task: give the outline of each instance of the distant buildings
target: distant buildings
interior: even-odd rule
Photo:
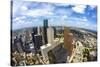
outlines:
[[[84,43],[86,42],[86,46],[85,46],[86,48],[88,44],[90,48],[95,47],[96,47],[96,39],[92,38],[94,37],[84,35],[84,37],[85,38],[81,40],[81,38],[79,41],[77,40],[82,37],[80,37],[82,34],[83,36],[83,34],[77,31],[72,30],[72,33],[69,32],[71,31],[67,28],[65,26],[64,30],[63,27],[59,26],[58,27],[48,26],[48,21],[46,18],[43,22],[43,27],[35,27],[27,29],[23,29],[25,30],[23,33],[23,30],[19,31],[16,32],[14,36],[16,36],[16,38],[12,37],[13,38],[12,41],[12,46],[11,44],[12,49],[12,53],[16,52],[17,50],[17,52],[23,54],[21,53],[25,53],[26,55],[25,57],[29,55],[30,53],[32,57],[31,59],[32,61],[33,57],[32,55],[36,56],[35,59],[37,60],[35,60],[33,64],[39,64],[41,61],[41,64],[55,64],[59,63],[76,62],[80,62],[84,61],[82,59],[84,47]],[[96,53],[96,49],[94,52],[94,50],[90,52],[91,57],[91,61],[94,60],[96,60],[97,56]],[[79,38],[77,38],[73,39],[73,34],[74,35],[78,35],[78,36],[74,36],[75,37],[79,37]],[[26,59],[22,60],[24,61],[25,60],[26,62]],[[75,42],[73,44],[73,40]],[[36,62],[35,61],[38,61],[38,63]],[[23,36],[20,36],[21,35]],[[85,60],[86,62],[86,59]]]

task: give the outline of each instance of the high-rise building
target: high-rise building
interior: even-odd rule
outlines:
[[[42,34],[40,32],[40,27],[38,25],[38,30],[37,28],[38,34]]]
[[[73,48],[73,46],[72,42],[73,42],[71,33],[70,33],[69,29],[65,28],[64,29],[64,46],[67,51],[69,56],[71,56]]]
[[[42,39],[42,35],[37,35],[39,34],[35,35],[34,36],[34,40],[35,38],[34,45],[35,51],[37,52],[43,44]]]
[[[26,53],[30,53],[31,52],[29,43],[25,43],[25,51]]]
[[[54,38],[56,38],[57,37],[56,32],[56,27],[53,27],[54,31]]]
[[[30,52],[34,53],[35,51],[34,47],[34,43],[29,43],[30,51]]]
[[[25,50],[24,49],[22,42],[20,38],[16,37],[16,39],[14,39],[14,45],[16,46],[13,46],[17,48],[15,49],[20,53],[21,53]]]
[[[35,41],[34,37],[37,33],[37,28],[35,27],[34,26],[32,34],[31,33],[32,36],[32,40],[34,44]]]
[[[43,57],[43,60],[46,61],[47,65],[49,62],[48,52],[50,51],[60,44],[59,40],[57,39],[55,39],[52,44],[48,43],[47,45],[42,45],[41,48],[41,53]]]
[[[38,27],[34,27],[33,29],[33,33],[36,34],[38,33],[37,28]]]
[[[31,42],[32,38],[31,32],[28,30],[26,30],[25,33],[25,42],[27,43]]]
[[[48,43],[53,43],[54,37],[54,31],[52,27],[48,27],[50,28],[47,28],[47,35]]]
[[[34,47],[34,43],[30,42],[31,43],[25,43],[25,52],[28,53],[32,53],[30,52],[34,53],[35,51]]]
[[[61,44],[57,46],[48,52],[49,60],[50,63],[66,63],[67,61],[67,50],[66,52],[65,48],[63,48],[62,44]]]
[[[44,21],[44,27],[43,25],[44,31],[44,36],[43,34],[44,37],[44,41],[46,45],[48,43],[47,36],[47,32],[48,24],[48,20],[46,18]]]

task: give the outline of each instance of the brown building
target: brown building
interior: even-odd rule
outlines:
[[[73,43],[72,45],[73,39],[72,34],[71,34],[69,29],[65,27],[64,30],[64,46],[67,51],[69,56],[71,56],[73,48]]]

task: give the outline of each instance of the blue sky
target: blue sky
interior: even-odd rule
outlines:
[[[55,25],[62,26],[60,25],[67,26],[76,27],[88,29],[95,30],[97,30],[97,6],[93,5],[86,5],[74,4],[58,3],[48,3],[40,2],[24,1],[20,1],[14,0],[13,3],[13,11],[12,28],[13,30],[18,29],[24,28],[27,27],[39,26],[43,26],[43,21],[44,19],[48,19],[48,22],[49,26],[57,26]]]

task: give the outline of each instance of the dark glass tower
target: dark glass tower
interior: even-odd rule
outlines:
[[[54,38],[58,37],[57,36],[56,33],[56,29],[57,28],[53,27],[54,31]]]
[[[47,36],[47,32],[48,24],[48,20],[46,18],[44,21],[44,28],[43,26],[44,30],[44,43],[47,44],[48,43]]]
[[[34,46],[36,52],[38,52],[38,51],[43,44],[42,39],[42,35],[35,35],[34,38],[35,39]]]
[[[16,50],[20,53],[22,53],[24,50],[24,48],[21,38],[18,38],[17,35],[15,40],[14,38],[14,47],[16,47]]]
[[[35,26],[33,29],[32,38],[33,44],[35,42],[34,35],[38,34],[37,33],[37,28]]]

